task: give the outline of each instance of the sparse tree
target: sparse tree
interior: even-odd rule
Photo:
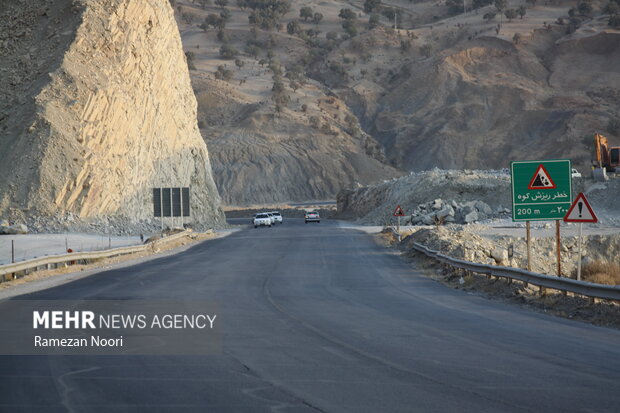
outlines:
[[[620,14],[620,3],[615,1],[610,1],[608,5],[604,8],[605,13],[606,13],[613,16],[616,15]]]
[[[410,40],[401,40],[400,45],[400,49],[401,53],[404,53],[410,50],[412,46],[412,44]]]
[[[236,0],[236,3],[239,8],[239,9],[244,10],[248,7],[248,1],[246,0]]]
[[[312,20],[314,24],[318,26],[318,25],[323,19],[324,15],[318,12],[315,12],[312,17]]]
[[[517,12],[520,17],[520,19],[524,19],[523,18],[526,14],[526,8],[522,5],[517,8]]]
[[[590,4],[586,2],[583,2],[578,5],[578,10],[580,15],[584,16],[588,16],[592,11],[593,10],[591,5]]]
[[[221,17],[214,14],[208,14],[205,18],[204,23],[207,27],[211,26],[215,28],[221,28],[223,24],[222,19]]]
[[[464,12],[464,9],[463,0],[446,0],[446,6],[448,7],[448,11],[450,15],[455,15],[460,14]]]
[[[338,35],[336,32],[331,31],[326,33],[326,38],[329,40],[335,41],[337,39]]]
[[[311,7],[305,6],[300,9],[300,14],[299,12],[300,18],[303,18],[306,23],[308,19],[313,17],[313,11]]]
[[[226,42],[220,47],[219,52],[220,56],[226,59],[231,59],[238,55],[238,52],[233,46]]]
[[[473,0],[472,3],[472,7],[473,9],[477,9],[493,4],[493,0]]]
[[[494,0],[494,4],[497,10],[501,13],[507,6],[507,0]]]
[[[220,16],[223,22],[228,22],[232,16],[232,15],[229,9],[223,9],[221,13],[220,12]]]
[[[496,17],[496,13],[494,12],[488,12],[483,15],[483,19],[489,21],[495,18]]]
[[[515,33],[512,39],[515,45],[519,44],[522,38],[522,35],[519,33]]]
[[[301,29],[301,27],[298,21],[296,20],[291,20],[287,25],[287,33],[291,35],[297,34],[300,33]]]
[[[196,70],[195,63],[194,65],[195,54],[191,51],[186,51],[185,54],[188,67],[188,70]]]
[[[220,80],[229,81],[232,79],[233,75],[232,71],[225,68],[225,67],[221,65],[219,66],[218,66],[217,70],[214,75],[216,79]]]
[[[517,11],[514,9],[507,9],[504,14],[508,18],[509,22],[513,21],[511,20],[517,17],[518,15]]]
[[[192,13],[186,12],[187,13],[183,13],[181,17],[186,24],[192,24],[194,19],[194,15]]]
[[[371,14],[369,17],[368,25],[369,29],[372,29],[380,25],[380,15],[376,14]]]
[[[243,67],[244,65],[244,61],[238,58],[235,59],[235,64],[239,69]]]
[[[364,11],[367,13],[372,13],[381,9],[381,0],[365,0],[364,5]]]
[[[246,53],[255,59],[259,56],[260,52],[260,48],[258,46],[254,45],[247,45],[244,50],[245,52]]]
[[[611,15],[608,21],[608,25],[616,29],[620,29],[620,15],[613,15],[612,17]]]
[[[424,45],[420,47],[420,53],[425,57],[430,57],[432,52],[432,46],[429,44],[424,44]]]
[[[215,0],[214,3],[218,6],[222,8],[225,8],[228,4],[228,0]]]
[[[348,20],[352,20],[356,19],[357,16],[356,15],[352,10],[348,8],[343,8],[345,9],[341,9],[338,16],[343,19]]]
[[[346,33],[351,37],[355,37],[358,33],[357,20],[355,19],[347,19],[342,22],[342,26]]]

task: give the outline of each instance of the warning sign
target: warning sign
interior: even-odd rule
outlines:
[[[571,161],[565,160],[543,160],[515,161],[511,162],[512,198],[513,221],[550,220],[562,220],[572,204]]]
[[[598,222],[598,219],[595,214],[588,201],[583,193],[579,193],[574,202],[569,209],[564,219],[565,222],[594,223]]]
[[[541,189],[555,189],[556,185],[551,178],[544,165],[540,164],[537,169],[528,186],[528,189],[532,190]]]
[[[403,210],[399,204],[394,211],[393,216],[405,216],[405,214]]]

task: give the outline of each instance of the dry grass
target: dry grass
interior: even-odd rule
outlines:
[[[594,261],[583,266],[582,271],[582,276],[583,280],[594,283],[612,285],[620,285],[620,264],[606,261]]]

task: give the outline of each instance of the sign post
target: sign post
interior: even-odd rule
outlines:
[[[513,203],[512,214],[513,221],[526,221],[527,247],[527,268],[531,272],[530,235],[530,221],[556,220],[557,271],[561,277],[561,263],[560,259],[561,247],[560,228],[559,221],[563,218],[572,203],[571,160],[542,160],[538,161],[511,161],[512,199]]]
[[[579,193],[564,218],[564,222],[574,222],[579,223],[578,259],[577,281],[581,281],[581,271],[582,249],[582,225],[584,222],[589,223],[595,223],[599,221],[597,217],[583,193]]]
[[[400,218],[401,216],[405,216],[404,212],[401,206],[399,205],[398,204],[393,213],[393,216],[395,216],[398,218],[397,231],[398,236],[400,242]]]

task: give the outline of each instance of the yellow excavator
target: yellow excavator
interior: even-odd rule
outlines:
[[[594,179],[599,181],[608,180],[607,172],[611,173],[620,174],[620,147],[610,147],[607,138],[600,134],[596,133],[594,137],[595,143],[595,158],[592,163],[593,168],[592,173]]]

